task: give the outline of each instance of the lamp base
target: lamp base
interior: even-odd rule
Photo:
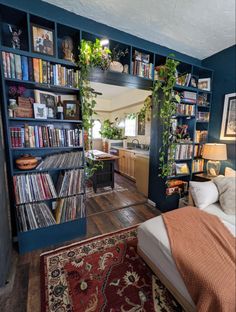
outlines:
[[[207,174],[210,176],[218,176],[220,172],[220,161],[216,161],[210,160],[207,163]]]

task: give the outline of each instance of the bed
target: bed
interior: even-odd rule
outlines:
[[[152,269],[162,282],[170,291],[183,307],[185,311],[195,311],[196,309],[193,301],[190,296],[182,278],[176,267],[175,262],[172,256],[170,245],[167,232],[165,226],[162,216],[158,216],[145,222],[138,227],[138,251],[140,255]],[[235,215],[229,215],[223,212],[218,201],[202,209],[204,211],[217,216],[232,234],[235,238],[236,229],[235,228]]]

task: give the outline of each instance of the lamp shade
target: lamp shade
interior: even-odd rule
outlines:
[[[203,153],[202,157],[205,159],[212,160],[227,160],[227,154],[226,145],[227,144],[206,143],[208,144],[205,144],[203,149]]]

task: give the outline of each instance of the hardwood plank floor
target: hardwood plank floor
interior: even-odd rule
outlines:
[[[87,222],[87,235],[82,238],[78,238],[72,241],[62,244],[65,246],[71,243],[80,241],[88,238],[107,233],[138,224],[144,221],[159,215],[160,213],[157,209],[147,204],[146,199],[142,194],[138,193],[134,183],[122,177],[118,177],[119,181],[118,183],[124,187],[127,185],[128,191],[122,192],[118,192],[114,195],[113,193],[95,197],[97,199],[87,201],[86,206],[92,207],[88,215]],[[2,296],[0,299],[0,312],[7,312],[11,311],[18,312],[40,312],[40,254],[47,250],[39,250],[23,255],[15,255],[18,257],[17,272],[12,292],[6,296]],[[144,203],[135,202],[135,199],[142,200]],[[127,207],[123,205],[131,203],[134,203]],[[125,207],[119,206],[121,204]]]

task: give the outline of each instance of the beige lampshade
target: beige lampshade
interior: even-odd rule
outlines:
[[[205,159],[212,160],[227,160],[227,152],[226,145],[227,144],[206,143],[208,144],[205,144],[203,149],[203,153],[202,157]]]

